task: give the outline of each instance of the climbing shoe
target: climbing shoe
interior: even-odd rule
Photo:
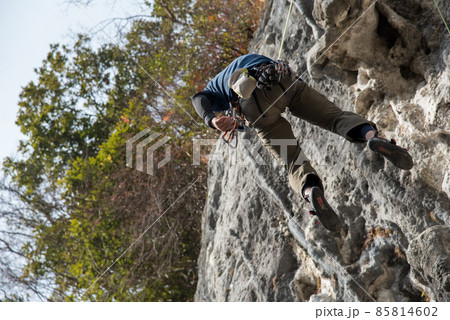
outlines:
[[[368,145],[371,150],[380,154],[390,161],[397,167],[404,170],[409,170],[414,166],[412,158],[406,149],[397,146],[395,140],[391,139],[391,141],[385,140],[387,139],[377,137],[373,137],[368,141]]]
[[[320,188],[315,186],[311,188],[311,191],[307,198],[307,200],[312,204],[313,210],[309,213],[317,216],[322,226],[329,230],[333,232],[339,232],[341,228],[341,222],[338,216],[327,202],[324,196],[323,192]]]

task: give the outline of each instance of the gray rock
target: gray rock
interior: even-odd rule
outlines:
[[[340,234],[333,234],[318,225],[317,219],[307,214],[309,206],[289,188],[285,171],[261,145],[255,131],[241,136],[237,149],[229,149],[222,141],[217,143],[215,150],[225,161],[209,161],[208,199],[204,211],[198,285],[195,300],[204,301],[421,301],[423,291],[435,301],[450,301],[449,292],[450,159],[450,38],[432,0],[423,1],[405,0],[378,1],[371,7],[369,1],[316,0],[313,16],[325,33],[317,42],[305,17],[297,9],[292,12],[282,56],[309,85],[322,92],[342,109],[360,113],[376,123],[381,133],[409,150],[416,165],[411,171],[402,171],[370,152],[364,144],[352,144],[339,137],[294,117],[287,110],[286,115],[307,156],[323,179],[327,199],[341,217],[344,227]],[[276,58],[289,2],[281,0],[268,0],[267,7],[250,51]],[[450,2],[439,1],[442,12],[450,12]],[[265,162],[255,161],[255,155],[260,156]]]
[[[334,299],[330,296],[323,294],[314,295],[316,294],[312,295],[309,301],[310,302],[334,302]]]
[[[450,301],[450,227],[435,226],[426,230],[410,243],[407,253],[407,257],[411,267],[411,271],[412,279],[416,281],[434,300],[445,301]]]
[[[315,1],[313,0],[294,0],[294,5],[305,18],[306,21],[309,27],[311,27],[314,37],[317,41],[324,33],[323,29],[318,26],[314,17],[313,16],[313,12]]]

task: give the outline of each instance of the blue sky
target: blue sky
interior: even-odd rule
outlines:
[[[83,10],[75,5],[68,5],[68,0],[0,0],[0,152],[0,164],[6,156],[15,155],[19,140],[25,138],[21,134],[19,128],[14,124],[18,110],[17,101],[22,87],[32,80],[36,79],[33,69],[40,66],[48,51],[50,43],[64,43],[69,44],[73,42],[74,36],[77,32],[98,30],[97,23],[113,17],[124,17],[141,12],[136,0],[96,0],[88,7]],[[100,31],[97,36],[108,42],[108,37]],[[105,31],[114,36],[114,29],[110,28]]]

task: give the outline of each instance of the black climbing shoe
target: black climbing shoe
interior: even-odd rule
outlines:
[[[310,213],[317,216],[322,226],[329,230],[333,232],[339,232],[341,229],[341,222],[338,216],[327,202],[324,196],[323,192],[320,188],[315,186],[311,188],[311,192],[307,198],[312,205],[313,209]]]
[[[371,150],[380,154],[390,161],[397,167],[404,170],[409,170],[414,166],[412,158],[406,149],[397,146],[395,140],[391,139],[391,141],[381,138],[377,137],[373,137],[368,141],[368,145]]]

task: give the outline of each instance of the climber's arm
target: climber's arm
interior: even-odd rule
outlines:
[[[198,92],[190,98],[194,106],[197,113],[201,116],[205,123],[207,125],[210,127],[215,129],[216,128],[212,125],[211,120],[216,117],[215,116],[213,112],[213,108],[211,99],[206,93],[202,92]]]
[[[192,102],[195,108],[197,113],[202,117],[206,125],[212,128],[217,129],[224,132],[232,128],[235,120],[230,117],[224,116],[220,117],[216,117],[213,112],[211,97],[207,94],[203,92],[200,92],[191,97]]]

